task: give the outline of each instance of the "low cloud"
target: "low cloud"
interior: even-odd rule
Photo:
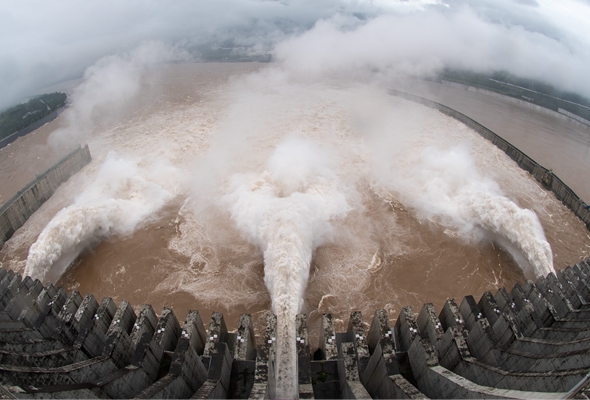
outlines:
[[[381,69],[414,75],[433,72],[445,66],[467,68],[483,71],[502,69],[521,75],[544,80],[560,87],[590,96],[590,84],[585,82],[585,71],[590,59],[590,7],[586,0],[416,0],[321,0],[281,1],[259,0],[180,0],[173,3],[111,0],[78,2],[70,0],[49,3],[39,0],[24,2],[10,0],[0,3],[0,85],[3,89],[0,98],[1,109],[42,91],[48,86],[64,80],[81,77],[85,69],[106,55],[123,54],[145,42],[158,41],[174,47],[182,47],[196,57],[222,58],[233,56],[247,57],[272,55],[305,73],[356,68]]]
[[[3,89],[0,98],[0,109],[41,91],[48,86],[61,81],[80,77],[85,69],[104,56],[127,52],[146,41],[159,41],[176,46],[183,46],[198,57],[204,49],[230,46],[246,54],[267,54],[276,43],[290,35],[310,29],[318,19],[327,18],[340,12],[368,12],[375,7],[359,3],[344,4],[335,0],[302,0],[297,2],[257,0],[203,0],[198,2],[183,0],[173,2],[96,0],[81,2],[66,0],[50,3],[39,0],[24,2],[9,0],[0,3],[0,85]]]
[[[587,66],[590,62],[590,52],[587,44],[580,40],[571,40],[569,33],[548,25],[549,21],[538,18],[529,18],[529,28],[519,23],[523,18],[501,18],[504,14],[501,9],[494,9],[494,13],[483,7],[476,9],[462,3],[457,9],[441,9],[440,5],[426,10],[402,15],[392,13],[378,16],[353,29],[340,18],[319,21],[314,28],[299,36],[285,41],[277,46],[276,56],[292,70],[301,75],[314,75],[364,71],[416,76],[431,75],[446,67],[488,72],[496,70],[506,70],[518,75],[545,81],[567,90],[577,91],[590,97],[590,85],[585,78]]]

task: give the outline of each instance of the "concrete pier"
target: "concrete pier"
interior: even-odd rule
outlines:
[[[583,398],[590,395],[590,291],[587,284],[590,273],[590,260],[584,260],[573,266],[525,284],[483,293],[479,300],[472,296],[448,300],[440,311],[427,302],[417,314],[407,306],[394,319],[384,310],[377,310],[366,325],[359,311],[351,312],[347,332],[335,332],[332,314],[323,314],[319,343],[310,343],[307,333],[307,315],[301,314],[296,317],[299,387],[299,398],[507,398],[530,399]],[[164,308],[158,315],[149,304],[136,308],[124,300],[117,307],[109,297],[98,302],[90,293],[83,298],[77,291],[67,294],[63,290],[0,268],[0,388],[4,397],[28,398],[273,398],[272,379],[276,337],[276,317],[269,313],[264,337],[257,344],[250,315],[241,315],[236,333],[228,332],[223,314],[215,312],[211,315],[207,330],[198,311],[190,310],[181,324],[171,308]]]
[[[0,248],[10,238],[45,201],[49,199],[61,184],[66,181],[91,161],[91,157],[87,144],[83,147],[80,147],[69,154],[56,164],[43,173],[38,175],[36,178],[0,207]]]

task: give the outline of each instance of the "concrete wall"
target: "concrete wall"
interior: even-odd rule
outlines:
[[[576,120],[586,125],[590,126],[590,121],[583,118],[579,116],[561,108],[558,108],[558,112]]]
[[[529,172],[546,188],[554,193],[556,197],[575,213],[586,225],[590,230],[590,213],[589,206],[571,190],[568,186],[549,170],[540,165],[514,146],[487,128],[463,114],[439,103],[435,102],[414,95],[394,90],[390,90],[391,94],[411,100],[439,110],[439,111],[456,119],[468,126],[490,141],[503,151],[523,169]]]
[[[559,112],[538,105],[525,100],[519,99],[486,89],[474,86],[443,80],[442,79],[442,84],[448,86],[457,88],[473,92],[483,93],[495,97],[501,98],[516,104],[522,105],[541,112],[560,118],[590,131],[590,122],[574,114],[568,112],[562,109],[558,109]]]
[[[55,165],[43,173],[38,175],[36,179],[31,182],[3,205],[0,209],[0,247],[6,242],[47,199],[49,199],[58,187],[91,161],[91,156],[87,145],[75,150],[60,161]]]
[[[391,320],[386,310],[376,310],[369,325],[358,310],[350,314],[347,332],[337,332],[332,314],[323,314],[318,350],[313,353],[307,330],[307,314],[298,314],[295,321],[297,357],[298,399],[429,399],[586,399],[590,398],[590,311],[586,306],[590,301],[590,258],[536,280],[514,285],[511,291],[501,287],[494,296],[489,290],[478,301],[471,295],[460,301],[448,299],[439,314],[433,304],[427,302],[417,314],[408,306],[402,308],[397,319]],[[201,314],[194,309],[188,312],[183,324],[171,308],[165,306],[158,316],[152,306],[145,304],[138,308],[123,299],[118,308],[111,298],[106,297],[99,303],[91,293],[83,297],[77,290],[68,295],[64,290],[0,267],[0,398],[76,398],[120,398],[267,399],[276,397],[275,372],[277,325],[276,315],[267,312],[263,341],[257,344],[250,314],[241,314],[237,332],[228,332],[223,314],[213,311],[207,330]]]

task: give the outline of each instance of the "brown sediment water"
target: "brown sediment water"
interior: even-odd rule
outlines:
[[[71,150],[78,146],[75,146],[70,149],[65,148],[55,151],[46,144],[49,134],[58,127],[59,127],[62,121],[58,115],[58,118],[46,124],[27,135],[0,149],[0,160],[2,180],[0,190],[0,206],[6,202],[22,188],[30,182],[34,180],[37,174],[42,173],[56,163]]]
[[[553,113],[536,109],[532,105],[521,104],[500,96],[424,81],[413,81],[412,85],[401,85],[402,90],[439,102],[467,115],[498,134],[546,168],[551,169],[558,176],[587,203],[590,203],[590,186],[585,178],[590,168],[590,127],[572,123]]]
[[[492,237],[469,242],[438,218],[427,217],[380,179],[394,178],[420,165],[416,158],[429,146],[446,149],[459,144],[467,147],[480,174],[496,182],[504,194],[520,206],[536,212],[552,250],[555,269],[567,266],[590,254],[590,237],[585,226],[564,206],[504,154],[462,124],[435,111],[362,85],[285,83],[258,64],[176,64],[149,73],[152,79],[122,119],[94,130],[88,142],[94,161],[65,184],[0,251],[3,266],[23,272],[29,247],[54,215],[92,185],[110,151],[135,160],[139,169],[164,160],[178,172],[163,178],[152,171],[141,174],[173,193],[172,199],[129,234],[111,236],[83,252],[56,283],[67,289],[94,294],[97,299],[108,296],[118,301],[125,299],[135,306],[150,302],[156,310],[170,305],[181,320],[189,309],[198,309],[206,321],[213,310],[223,312],[230,328],[236,327],[240,313],[252,313],[259,332],[272,302],[264,282],[263,250],[239,230],[222,200],[231,177],[238,173],[252,173],[255,179],[263,179],[267,160],[284,137],[295,133],[327,149],[333,159],[330,165],[352,208],[338,223],[332,238],[314,250],[302,311],[308,314],[313,336],[322,312],[333,312],[340,330],[344,329],[351,311],[361,310],[367,322],[377,308],[385,308],[393,320],[405,304],[417,310],[424,302],[432,302],[439,309],[447,298],[460,298],[524,281],[526,276],[513,259]],[[52,124],[14,143],[10,157],[0,151],[2,195],[9,197],[14,188],[3,185],[43,154],[50,154],[41,132],[52,130]],[[530,135],[526,122],[509,127],[514,137]],[[378,161],[378,147],[391,148],[392,160]],[[523,119],[533,119],[537,116],[525,112]],[[496,98],[494,107],[503,107]],[[555,152],[567,153],[567,148]]]

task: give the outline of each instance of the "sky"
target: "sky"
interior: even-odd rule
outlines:
[[[0,109],[17,103],[55,83],[81,77],[86,69],[105,56],[125,54],[147,42],[156,41],[177,50],[183,60],[202,60],[210,49],[224,48],[238,56],[268,57],[305,76],[369,71],[417,76],[432,74],[445,67],[470,69],[481,72],[505,70],[518,75],[542,80],[558,87],[590,97],[590,81],[586,80],[590,57],[590,0],[360,0],[178,0],[171,2],[148,0],[87,0],[83,2],[72,0],[40,1],[3,0],[0,5]]]

